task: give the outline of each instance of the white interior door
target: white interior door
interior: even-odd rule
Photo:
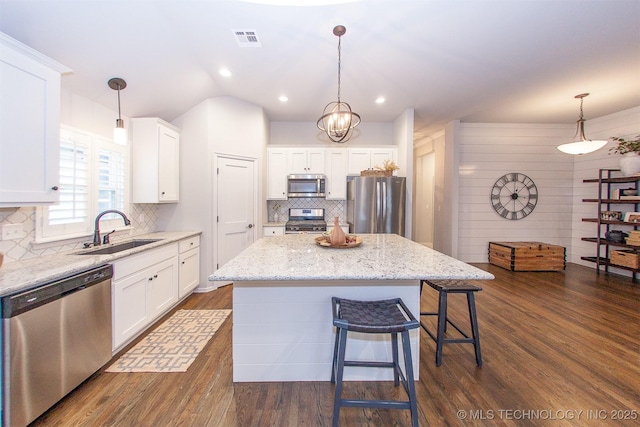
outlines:
[[[216,270],[242,251],[256,240],[255,216],[257,203],[254,164],[252,160],[218,157],[217,164],[217,236],[216,243],[217,263]]]

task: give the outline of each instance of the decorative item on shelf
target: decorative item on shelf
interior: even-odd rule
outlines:
[[[348,141],[352,134],[352,130],[360,123],[361,119],[357,113],[353,112],[349,104],[341,101],[340,97],[341,79],[341,36],[346,33],[346,27],[339,25],[333,28],[333,34],[338,37],[338,83],[337,102],[331,102],[324,107],[323,115],[317,120],[317,126],[320,130],[324,131],[331,141],[338,143],[344,143]]]
[[[622,212],[618,211],[602,211],[601,214],[601,218],[602,220],[615,221],[621,221],[622,219]]]
[[[585,121],[583,117],[583,99],[590,94],[588,93],[584,93],[575,96],[576,99],[580,99],[580,113],[579,118],[577,121],[577,130],[574,138],[574,142],[563,144],[557,147],[558,150],[568,154],[579,155],[593,152],[605,146],[607,142],[606,140],[588,140],[585,135],[584,126]]]
[[[640,222],[640,212],[626,212],[624,215],[624,222],[627,222],[636,223]]]
[[[626,243],[627,245],[636,246],[640,246],[640,231],[634,230],[632,230],[628,232],[628,236],[626,239]]]
[[[605,239],[608,241],[616,243],[624,243],[625,239],[629,236],[628,233],[624,232],[620,230],[612,230],[605,233]]]
[[[334,221],[334,227],[331,234],[330,240],[332,245],[344,245],[346,242],[346,236],[340,225],[338,216],[335,216]]]
[[[273,205],[272,208],[274,211],[274,222],[278,222],[279,220],[279,210],[281,206],[277,203]]]
[[[621,171],[624,176],[631,176],[640,174],[640,134],[635,138],[637,139],[630,140],[620,137],[611,137],[612,142],[617,142],[617,145],[609,149],[609,153],[621,154],[623,156],[620,160],[620,167]]]
[[[362,176],[385,177],[392,176],[393,172],[400,169],[393,160],[388,160],[384,160],[382,167],[375,164],[374,169],[366,170],[361,171],[360,175]]]
[[[640,263],[639,254],[634,250],[612,250],[610,256],[610,263],[613,264],[633,269],[637,269],[640,268]]]
[[[127,132],[124,126],[124,122],[121,117],[120,96],[120,90],[125,89],[127,85],[125,81],[121,78],[113,78],[108,81],[108,85],[112,90],[117,90],[118,94],[118,118],[116,121],[116,126],[114,129],[114,142],[119,145],[126,145],[128,140]]]

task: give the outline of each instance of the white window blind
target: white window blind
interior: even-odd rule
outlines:
[[[59,203],[48,207],[41,207],[36,210],[36,241],[50,241],[92,235],[94,227],[94,219],[100,211],[115,209],[128,213],[128,148],[117,145],[111,141],[83,131],[63,126],[60,133],[60,166]],[[117,215],[105,215],[100,222],[101,229],[118,229],[124,226],[122,218]]]

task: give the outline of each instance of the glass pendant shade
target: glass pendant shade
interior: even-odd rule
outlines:
[[[114,130],[113,138],[115,143],[119,145],[127,145],[128,141],[128,137],[126,128],[124,128],[124,121],[121,119],[116,119],[116,126]]]
[[[577,124],[577,129],[576,134],[574,137],[575,142],[566,143],[558,146],[557,149],[565,153],[575,155],[580,155],[590,153],[598,150],[606,145],[608,141],[606,140],[590,140],[585,137],[584,126],[585,121],[583,117],[583,98],[590,94],[586,93],[578,95],[574,97],[581,100],[580,109],[580,115]]]

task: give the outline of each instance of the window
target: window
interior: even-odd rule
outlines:
[[[117,145],[108,139],[62,125],[60,133],[60,170],[59,203],[48,207],[41,207],[36,210],[36,241],[41,242],[88,236],[92,235],[94,228],[94,219],[100,212],[110,209],[117,209],[127,214],[128,204],[129,148]],[[100,225],[102,230],[123,228],[125,226],[120,215],[109,214],[101,218]]]

